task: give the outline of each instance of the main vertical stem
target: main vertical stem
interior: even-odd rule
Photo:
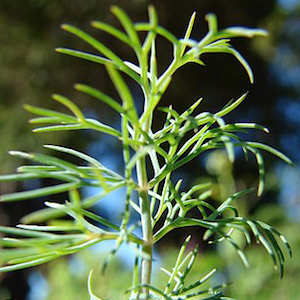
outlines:
[[[148,191],[148,182],[146,170],[146,165],[145,158],[141,158],[137,164],[137,172],[138,182],[140,186],[139,197],[139,204],[141,211],[141,218],[143,238],[146,244],[143,247],[143,251],[146,257],[142,258],[141,269],[141,284],[150,284],[151,280],[152,259],[153,237],[151,219],[150,207]],[[149,292],[146,288],[144,292]]]
[[[138,183],[140,188],[139,195],[139,205],[141,212],[141,216],[142,230],[144,243],[142,251],[146,256],[142,258],[141,267],[141,284],[150,285],[151,281],[152,262],[153,248],[153,237],[151,217],[150,202],[148,191],[149,190],[146,166],[146,160],[144,156],[138,160],[136,167]],[[144,106],[145,112],[148,108],[149,102],[151,99],[149,92],[149,83],[147,75],[148,71],[148,56],[147,52],[142,52],[139,58],[139,63],[141,67],[142,71],[142,77],[144,85],[143,92],[145,97]],[[149,116],[141,126],[143,130],[147,133],[149,133],[151,120],[151,116]],[[146,294],[146,298],[148,299],[149,290],[150,289],[146,288],[142,291]],[[145,140],[143,136],[141,136],[141,140]]]

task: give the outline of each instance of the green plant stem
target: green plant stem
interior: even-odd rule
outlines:
[[[149,285],[151,281],[152,258],[153,238],[150,207],[148,191],[148,183],[146,169],[146,165],[145,158],[141,158],[137,164],[137,172],[138,182],[140,186],[139,197],[139,203],[141,211],[141,218],[143,238],[145,244],[143,246],[143,251],[146,256],[142,258],[141,267],[141,284]],[[147,293],[148,291],[146,288],[145,292]]]

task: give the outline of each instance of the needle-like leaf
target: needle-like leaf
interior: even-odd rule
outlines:
[[[105,103],[111,107],[115,110],[120,113],[123,113],[123,110],[121,105],[120,104],[110,97],[106,95],[97,89],[96,89],[84,84],[77,84],[73,87],[77,90],[87,94]]]

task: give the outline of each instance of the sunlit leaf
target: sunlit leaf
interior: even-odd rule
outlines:
[[[131,121],[134,124],[138,123],[138,119],[135,107],[133,98],[130,91],[128,87],[124,81],[121,76],[115,68],[108,65],[106,65],[107,69],[108,72],[122,100],[123,104],[123,108],[124,110],[128,115]]]
[[[77,90],[85,93],[92,96],[101,101],[102,101],[117,111],[117,112],[122,113],[123,111],[122,106],[117,102],[113,99],[100,91],[97,89],[96,89],[84,84],[77,84],[73,87]]]
[[[98,21],[94,21],[90,23],[93,27],[108,33],[123,42],[130,46],[132,46],[132,44],[128,36],[121,31],[114,27],[106,23]]]
[[[74,104],[71,100],[61,95],[55,94],[51,96],[55,101],[59,102],[71,110],[73,113],[78,119],[81,123],[84,123],[85,121],[85,117],[81,111],[78,107],[78,106]]]
[[[13,193],[0,196],[0,202],[8,202],[25,200],[42,197],[55,194],[62,193],[68,191],[72,189],[75,189],[80,187],[80,182],[73,182],[71,183],[66,183],[48,187],[45,187],[33,190],[20,192]]]
[[[190,36],[192,31],[196,15],[196,11],[195,13],[194,11],[189,21],[188,26],[185,33],[184,38],[184,40],[189,39]],[[182,56],[183,55],[185,51],[186,45],[182,45],[181,48],[181,49],[180,55]]]
[[[114,6],[111,7],[111,11],[114,13],[121,23],[126,31],[131,41],[131,45],[132,44],[136,47],[140,48],[141,46],[139,38],[136,30],[132,22],[126,13],[119,7],[114,5]]]
[[[65,114],[55,111],[47,109],[37,107],[30,105],[24,105],[24,108],[28,111],[35,114],[43,116],[59,118],[61,120],[65,122],[72,123],[78,123],[78,121],[75,117]]]

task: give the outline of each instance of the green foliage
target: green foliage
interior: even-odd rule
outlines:
[[[97,51],[99,55],[58,47],[57,52],[87,60],[104,65],[118,93],[121,103],[100,91],[85,84],[75,84],[75,89],[105,103],[119,114],[121,121],[121,131],[94,119],[87,118],[78,106],[68,98],[55,94],[52,98],[70,110],[68,114],[29,105],[24,106],[28,111],[39,116],[30,120],[38,126],[33,132],[45,132],[87,129],[98,131],[118,140],[123,147],[124,174],[119,174],[107,168],[95,159],[74,149],[52,145],[45,145],[47,149],[68,154],[84,161],[86,166],[79,166],[54,156],[16,151],[9,153],[34,163],[19,168],[16,174],[0,176],[0,181],[19,181],[41,178],[53,178],[62,182],[56,185],[1,196],[1,202],[19,201],[58,194],[67,192],[68,199],[62,204],[46,201],[47,208],[31,213],[23,218],[23,223],[14,228],[0,227],[1,232],[13,237],[1,238],[0,243],[5,249],[0,252],[1,271],[6,272],[42,264],[62,256],[72,254],[105,240],[115,240],[116,244],[104,265],[104,269],[123,242],[136,246],[136,262],[133,272],[133,284],[127,291],[129,299],[231,299],[223,296],[224,283],[205,289],[201,289],[203,283],[215,273],[215,269],[192,284],[186,284],[186,279],[196,259],[197,248],[184,255],[185,249],[190,238],[188,237],[180,250],[174,266],[171,271],[163,270],[169,277],[166,287],[161,289],[151,284],[152,253],[154,244],[163,239],[169,232],[181,227],[199,226],[205,229],[204,239],[213,243],[225,240],[235,248],[243,263],[248,266],[247,258],[233,236],[233,231],[241,232],[249,245],[254,241],[264,246],[282,277],[284,258],[279,242],[283,243],[291,253],[290,247],[285,238],[271,226],[261,221],[251,220],[240,216],[234,202],[254,189],[238,191],[215,207],[209,200],[212,192],[210,183],[195,185],[185,192],[180,189],[182,181],[172,182],[172,173],[209,150],[224,148],[231,163],[235,161],[235,147],[240,147],[248,158],[248,153],[252,153],[257,161],[259,173],[258,197],[263,193],[265,172],[261,150],[265,150],[291,164],[289,158],[269,146],[256,142],[244,141],[238,134],[252,128],[268,132],[265,127],[251,123],[238,123],[226,124],[224,117],[238,107],[246,99],[247,93],[232,101],[216,113],[204,112],[193,114],[200,104],[200,100],[180,114],[171,107],[160,108],[165,114],[165,121],[161,129],[153,131],[153,116],[176,71],[190,62],[204,66],[203,57],[205,53],[226,53],[234,56],[242,65],[253,83],[253,73],[248,63],[230,43],[230,38],[241,37],[266,36],[266,31],[236,27],[218,30],[216,15],[207,14],[208,32],[199,42],[190,38],[195,19],[195,12],[191,17],[183,39],[178,39],[167,30],[159,26],[155,8],[149,6],[149,22],[133,24],[125,12],[115,5],[111,10],[124,28],[124,32],[101,22],[92,22],[92,26],[109,34],[131,47],[137,57],[137,63],[125,61],[106,46],[82,30],[70,25],[62,25],[62,29],[85,41]],[[125,186],[123,221],[113,223],[89,211],[92,206],[112,192]],[[162,74],[157,74],[156,39],[159,35],[173,45],[173,60]],[[123,75],[129,76],[141,89],[144,96],[143,111],[139,113],[129,85]],[[97,195],[82,199],[79,190],[84,187],[97,187],[102,189]],[[140,215],[139,224],[131,225],[132,209]],[[90,299],[101,299],[93,294],[90,274],[88,284]],[[142,227],[143,238],[138,237],[134,232],[135,227]],[[193,209],[199,210],[199,217],[190,217]],[[146,32],[145,40],[141,41],[139,32]],[[139,197],[138,204],[133,200],[136,193]],[[68,215],[73,221],[60,219]]]

